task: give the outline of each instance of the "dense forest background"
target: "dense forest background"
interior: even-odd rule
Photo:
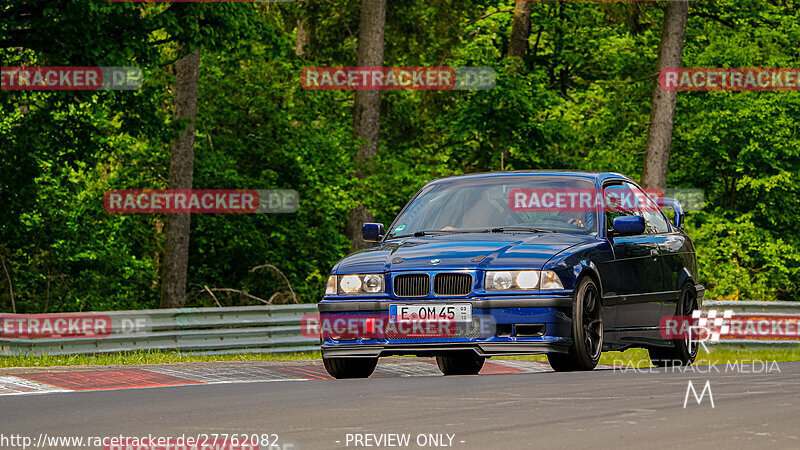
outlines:
[[[515,1],[389,0],[386,13],[384,65],[399,66],[489,66],[498,73],[497,87],[488,91],[384,91],[381,96],[381,122],[377,157],[361,177],[354,176],[359,142],[353,138],[353,91],[304,91],[298,77],[303,66],[355,66],[361,0],[310,0],[291,3],[117,3],[83,0],[14,0],[0,4],[0,60],[4,66],[38,65],[141,66],[146,79],[141,91],[69,92],[0,92],[0,310],[23,313],[158,308],[164,247],[164,215],[110,214],[103,209],[102,194],[109,189],[165,189],[168,181],[171,142],[183,125],[172,113],[175,61],[189,50],[200,49],[200,62],[193,187],[197,188],[295,189],[302,200],[297,214],[198,214],[191,217],[187,306],[215,305],[205,287],[237,291],[216,291],[219,302],[230,305],[259,303],[249,295],[278,302],[291,298],[283,273],[301,302],[318,302],[331,266],[351,248],[344,231],[349,211],[358,201],[387,225],[422,184],[438,177],[484,171],[551,168],[616,171],[640,180],[665,2],[533,2],[526,56],[508,57]],[[797,301],[800,288],[800,94],[796,92],[681,92],[678,96],[667,185],[671,188],[701,188],[708,200],[703,210],[689,214],[686,227],[697,245],[702,283],[709,289],[707,298]],[[690,1],[682,64],[688,67],[800,67],[800,10],[794,0]]]

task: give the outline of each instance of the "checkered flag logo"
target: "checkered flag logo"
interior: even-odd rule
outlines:
[[[701,310],[694,310],[692,313],[692,318],[697,320],[697,324],[698,328],[707,330],[710,334],[710,342],[717,342],[720,340],[720,336],[729,334],[730,330],[730,326],[725,323],[729,323],[733,313],[732,310],[725,310],[720,318],[718,315],[718,311],[714,309],[707,311],[704,318]]]

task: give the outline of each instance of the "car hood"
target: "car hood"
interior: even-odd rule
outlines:
[[[558,233],[524,234],[465,234],[395,239],[350,255],[339,262],[334,268],[334,273],[340,274],[351,273],[373,273],[386,271],[453,270],[467,270],[491,268],[504,269],[523,268],[542,269],[545,263],[559,253],[573,246],[595,240],[594,236],[584,236]]]

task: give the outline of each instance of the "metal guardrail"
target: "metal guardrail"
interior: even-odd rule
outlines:
[[[734,315],[739,314],[757,314],[765,316],[783,314],[795,314],[800,315],[800,301],[796,302],[782,301],[729,301],[707,300],[702,303],[702,311],[716,310],[719,316],[726,310],[731,310]],[[730,344],[796,346],[800,344],[800,340],[795,340],[783,339],[779,340],[759,339],[722,339],[717,342],[706,342],[709,344]]]
[[[734,314],[739,313],[754,313],[777,314],[800,314],[800,301],[796,302],[782,301],[732,301],[704,300],[702,306],[702,311],[713,309],[720,311],[725,310],[732,310]]]
[[[170,309],[62,314],[66,317],[74,316],[101,315],[111,319],[111,334],[105,337],[83,338],[10,338],[0,337],[0,356],[33,355],[54,355],[95,354],[157,350],[174,351],[208,355],[219,354],[291,352],[319,350],[317,338],[303,336],[300,331],[300,322],[303,315],[317,313],[317,304],[242,307]],[[715,309],[720,312],[729,309],[736,313],[781,314],[800,313],[800,302],[712,301],[703,302],[703,311]],[[794,345],[800,344],[800,340],[723,340],[718,343],[747,344]]]
[[[122,352],[172,350],[197,354],[268,353],[319,350],[318,339],[303,336],[300,331],[300,322],[303,315],[317,313],[317,304],[299,304],[268,306],[210,308],[193,308],[63,314],[64,317],[85,317],[91,315],[105,316],[111,320],[111,334],[105,337],[23,338],[0,338],[0,356],[30,355],[61,355],[117,353]]]

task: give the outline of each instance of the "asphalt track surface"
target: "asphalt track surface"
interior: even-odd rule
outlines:
[[[711,448],[784,449],[800,447],[800,363],[704,367],[682,373],[673,369],[603,370],[579,373],[553,373],[543,364],[508,364],[516,373],[491,370],[482,375],[446,377],[422,370],[396,369],[394,375],[380,372],[368,380],[324,380],[318,363],[270,363],[262,362],[160,366],[163,374],[176,367],[185,373],[250,373],[236,381],[132,389],[101,387],[83,392],[41,392],[31,395],[0,395],[0,433],[33,436],[45,433],[51,436],[173,436],[218,433],[276,433],[288,449],[389,448],[354,444],[356,435],[396,433],[411,435],[409,448],[437,448],[417,445],[418,435],[455,434],[450,447],[458,449],[555,448]],[[256,370],[273,370],[278,366],[290,371],[302,367],[308,381],[294,381],[285,373],[273,381],[249,381]],[[707,392],[699,405],[692,393],[684,409],[689,380],[700,394],[708,380],[714,402],[713,409]],[[410,358],[381,359],[380,366],[420,367],[424,362]],[[19,376],[42,380],[48,372],[29,374],[24,370],[4,370],[0,373],[7,383]],[[82,374],[82,380],[92,380],[92,373],[79,369],[65,369]]]

